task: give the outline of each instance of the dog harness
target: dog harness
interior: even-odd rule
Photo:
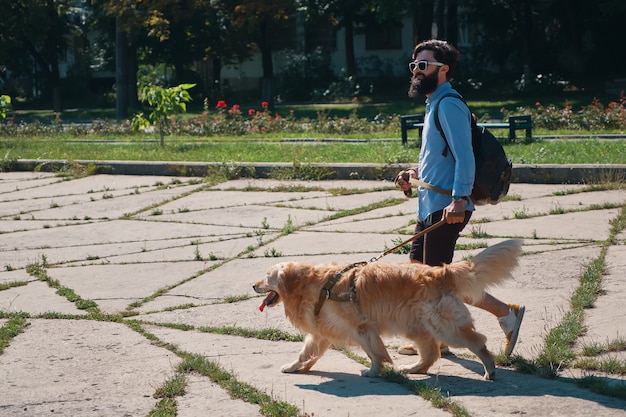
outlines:
[[[344,302],[351,301],[356,301],[356,287],[355,280],[356,274],[353,275],[350,281],[350,291],[342,293],[332,293],[331,291],[334,286],[342,277],[344,273],[356,267],[365,265],[369,262],[357,262],[348,265],[339,271],[330,278],[321,289],[319,298],[314,311],[315,315],[318,316],[324,303],[328,299],[332,301]]]
[[[348,265],[331,277],[321,289],[319,298],[314,310],[315,316],[318,316],[324,303],[328,299],[340,302],[352,301],[356,302],[356,289],[355,278],[356,274],[353,275],[350,282],[350,292],[334,294],[331,291],[334,285],[340,280],[344,273],[356,267],[362,266],[372,262],[376,262],[381,258],[395,251],[404,245],[425,234],[447,223],[445,217],[438,222],[415,234],[410,238],[394,247],[385,251],[379,255],[372,258],[368,261],[357,262]]]

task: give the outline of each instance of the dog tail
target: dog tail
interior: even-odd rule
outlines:
[[[511,273],[518,263],[518,258],[521,252],[522,240],[507,240],[487,248],[471,259],[466,261],[456,262],[447,266],[446,274],[452,274],[457,288],[460,294],[469,299],[475,302],[482,299],[485,288],[499,283],[506,279],[511,277]]]

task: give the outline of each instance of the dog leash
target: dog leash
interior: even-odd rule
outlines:
[[[440,221],[417,233],[412,236],[408,239],[399,244],[392,248],[385,251],[377,256],[370,259],[369,262],[375,262],[388,254],[392,253],[406,244],[411,242],[416,239],[432,231],[446,223],[446,219],[442,218]],[[450,212],[449,215],[453,215]]]

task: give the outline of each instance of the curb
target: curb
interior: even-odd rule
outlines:
[[[75,164],[86,167],[93,166],[98,174],[125,175],[138,175],[204,177],[213,172],[225,172],[229,176],[257,178],[276,178],[282,173],[284,177],[303,177],[307,176],[322,179],[348,180],[352,179],[365,180],[393,180],[399,171],[406,168],[406,165],[394,164],[389,165],[364,163],[355,164],[349,163],[296,165],[292,163],[240,163],[143,161],[117,161],[83,160],[70,161],[58,160],[17,160],[11,169],[15,171],[27,171],[56,172]],[[544,184],[562,184],[595,183],[626,180],[626,164],[582,164],[568,165],[546,164],[522,164],[513,166],[512,183]]]

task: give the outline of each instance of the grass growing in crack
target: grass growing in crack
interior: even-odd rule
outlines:
[[[555,196],[562,196],[587,192],[591,192],[611,190],[618,190],[624,188],[624,179],[619,180],[615,180],[615,178],[608,178],[607,181],[595,184],[589,184],[583,187],[575,189],[568,189],[551,193]]]
[[[604,344],[595,343],[587,344],[582,347],[582,354],[586,356],[595,356],[610,352],[617,352],[621,351],[626,350],[626,338],[622,337],[619,337],[613,340],[609,341]]]
[[[174,376],[165,382],[162,386],[157,389],[153,395],[153,398],[160,399],[148,415],[150,417],[175,417],[177,414],[177,405],[176,397],[184,395],[186,393],[187,379],[184,374],[179,373]]]
[[[232,296],[228,296],[224,298],[224,303],[234,303],[247,300],[251,298],[251,296],[246,294],[244,295]]]
[[[26,319],[26,318],[20,315],[16,315],[9,318],[7,322],[0,328],[0,354],[3,353],[5,348],[8,347],[11,340],[12,339],[24,331],[24,330],[29,324]]]
[[[584,323],[585,309],[592,307],[597,298],[602,292],[602,277],[606,267],[605,259],[609,246],[616,244],[616,237],[626,226],[626,206],[622,206],[620,213],[616,218],[611,221],[611,228],[608,239],[603,243],[599,256],[590,262],[580,278],[580,284],[571,297],[570,304],[571,310],[564,315],[560,323],[549,331],[545,339],[544,347],[532,364],[523,364],[525,370],[551,377],[557,377],[560,369],[571,366],[577,366],[586,369],[601,370],[606,372],[623,373],[626,368],[623,361],[610,360],[592,362],[583,360],[576,361],[577,355],[573,347],[578,338],[584,334],[586,329]],[[591,389],[602,394],[626,399],[626,390],[623,386],[619,390],[610,385],[598,384],[596,378],[590,379],[591,382],[584,382],[584,377],[579,382],[587,385]],[[518,366],[520,360],[515,360],[513,365]],[[623,348],[622,344],[617,344],[619,348]]]
[[[234,326],[226,326],[224,327],[200,327],[196,330],[203,332],[216,334],[237,336],[250,338],[254,338],[262,340],[277,341],[292,341],[297,342],[305,340],[302,335],[294,335],[278,329],[272,329],[250,330]]]
[[[576,360],[573,364],[574,367],[581,369],[592,371],[599,371],[611,374],[623,375],[626,374],[626,361],[613,357],[604,359],[586,358]]]
[[[0,291],[9,289],[10,288],[18,287],[27,285],[29,283],[25,281],[11,281],[13,282],[0,283]]]
[[[470,413],[460,405],[455,403],[447,397],[441,393],[440,389],[431,385],[412,380],[401,373],[396,371],[387,365],[380,376],[386,381],[398,384],[415,393],[431,403],[435,407],[446,411],[455,417],[469,417]],[[369,360],[356,354],[348,349],[339,349],[342,353],[351,359],[367,367],[372,366]]]
[[[404,203],[407,199],[391,198],[382,201],[370,204],[366,206],[359,207],[354,209],[340,211],[328,217],[323,221],[336,220],[345,217],[368,212],[371,211],[382,208],[389,207]]]
[[[42,264],[31,264],[26,267],[26,272],[42,281],[47,283],[49,287],[56,289],[57,294],[64,297],[69,301],[75,304],[76,307],[81,310],[85,310],[91,314],[99,314],[101,313],[97,305],[94,301],[84,299],[75,293],[72,289],[62,286],[59,281],[51,278],[47,273],[45,269],[47,262],[44,256],[42,255]]]
[[[300,334],[291,334],[278,329],[274,329],[270,328],[258,330],[251,330],[235,326],[228,326],[216,327],[204,326],[196,328],[195,326],[177,323],[153,323],[145,321],[129,321],[129,323],[134,323],[138,326],[142,323],[148,323],[153,325],[185,331],[190,331],[195,330],[200,332],[207,333],[253,338],[261,340],[276,341],[285,341],[300,342],[304,340],[304,337]]]
[[[466,250],[483,249],[488,247],[488,244],[485,242],[471,242],[473,243],[460,244],[456,244],[455,246],[455,250]]]
[[[613,384],[605,379],[594,376],[586,376],[575,381],[575,384],[581,387],[589,389],[594,392],[618,398],[626,399],[626,385],[622,384]]]
[[[296,406],[283,401],[278,401],[254,387],[248,384],[239,381],[230,373],[226,371],[217,364],[200,355],[194,354],[185,354],[182,361],[178,366],[178,371],[186,373],[195,372],[207,377],[219,385],[228,392],[231,398],[243,400],[250,403],[259,405],[261,413],[266,416],[289,417],[295,417],[300,415],[299,410]]]
[[[168,349],[182,359],[177,368],[177,375],[195,372],[209,378],[226,390],[233,399],[240,399],[249,403],[258,404],[263,415],[281,417],[297,417],[301,414],[296,406],[286,402],[276,400],[252,386],[239,381],[231,374],[220,367],[218,363],[209,360],[203,356],[182,351],[175,346],[161,341],[153,334],[145,331],[141,326],[140,322],[130,320],[125,323],[133,330],[141,334],[156,345]],[[154,417],[159,416],[177,416],[177,404],[175,399],[167,397],[161,400],[149,415]],[[172,392],[174,390],[164,390]]]
[[[153,395],[154,398],[174,398],[177,396],[181,396],[186,393],[185,389],[187,384],[187,380],[184,375],[178,374],[171,378],[166,381],[162,386],[157,389]]]

